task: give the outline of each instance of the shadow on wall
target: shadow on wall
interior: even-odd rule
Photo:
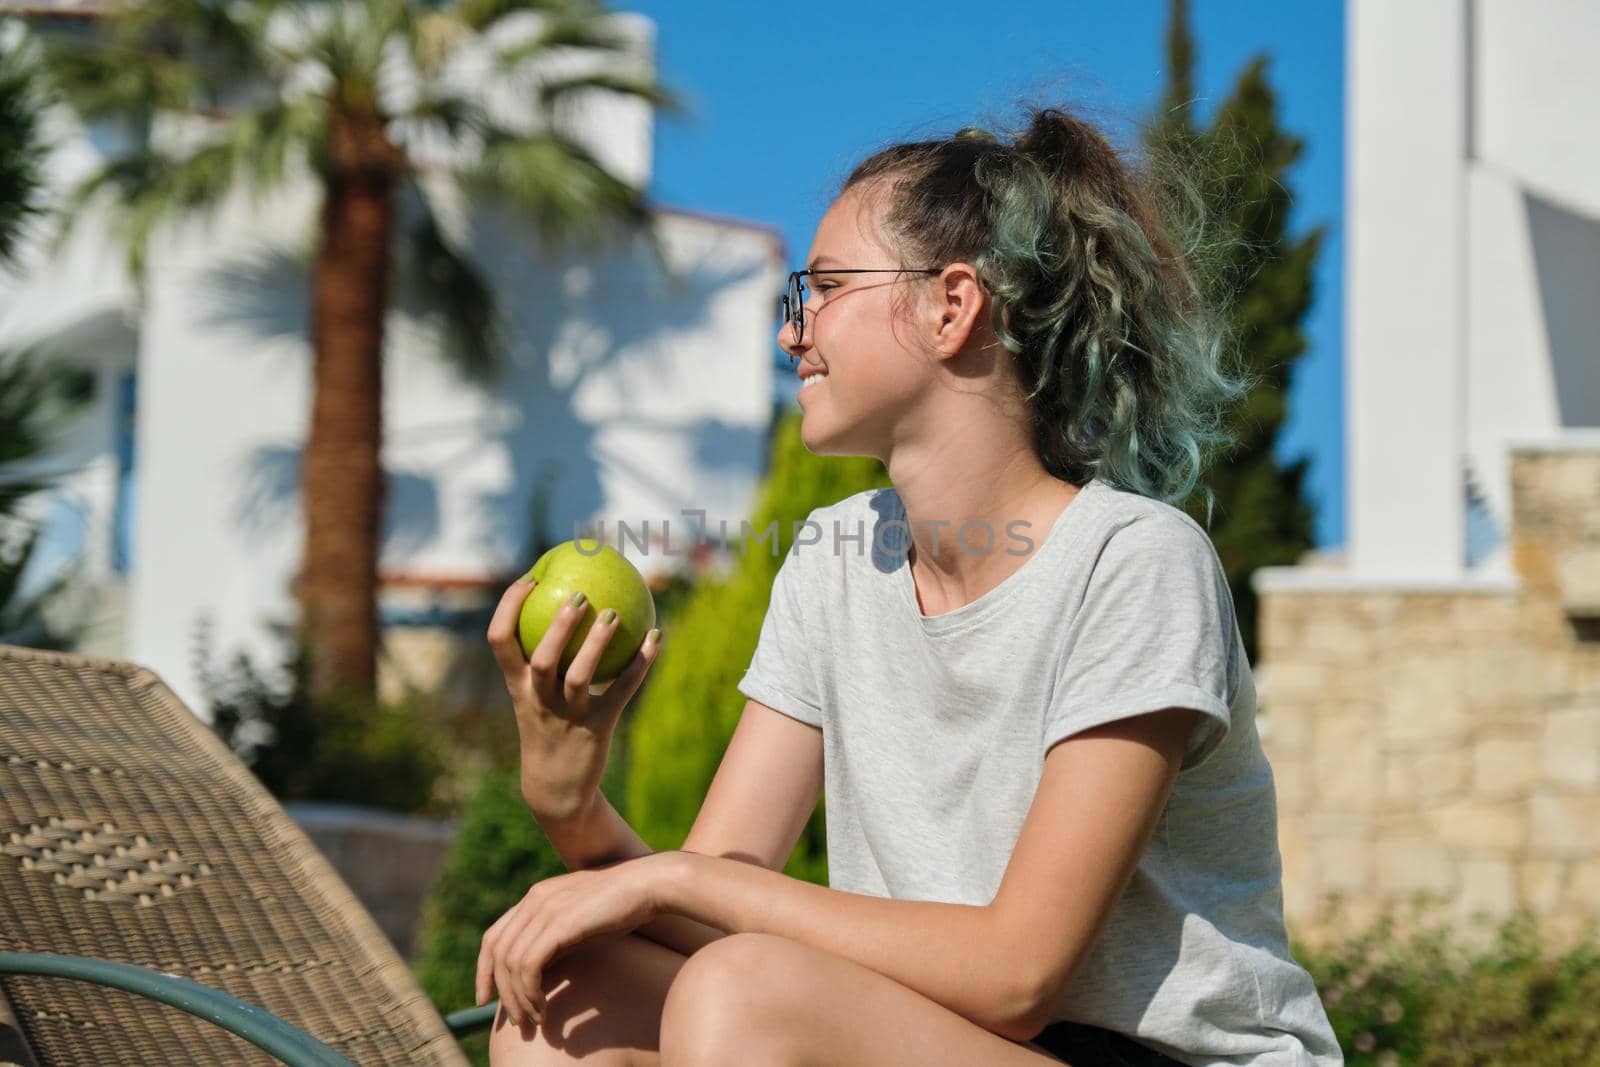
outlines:
[[[512,245],[517,229],[486,210],[476,217],[475,247],[485,251],[486,262],[527,263],[526,274],[506,279],[501,287],[518,295],[504,301],[509,353],[506,375],[519,384],[520,417],[503,420],[492,436],[512,459],[514,476],[504,490],[483,494],[478,519],[489,551],[523,538],[526,508],[547,465],[553,474],[546,507],[557,528],[538,532],[554,543],[570,538],[573,518],[594,515],[605,503],[601,469],[610,470],[647,493],[673,499],[676,488],[661,479],[650,456],[629,453],[627,435],[687,434],[691,460],[702,470],[743,466],[762,455],[767,427],[734,425],[715,419],[674,420],[631,413],[623,424],[592,424],[577,417],[577,397],[590,374],[612,368],[619,359],[646,357],[639,372],[622,378],[627,407],[642,411],[659,386],[650,378],[648,356],[675,334],[706,330],[714,296],[749,279],[761,270],[759,262],[738,263],[713,251],[667,278],[637,241],[631,255],[597,264],[567,263],[553,271],[528,256],[522,244]],[[561,352],[561,366],[551,365],[553,352]],[[603,288],[594,278],[604,271]]]
[[[1600,426],[1600,344],[1594,335],[1595,309],[1600,306],[1600,220],[1580,216],[1534,195],[1524,196],[1556,389],[1557,410],[1562,427]]]
[[[527,539],[528,503],[543,491],[547,526],[533,532],[535,541],[566,541],[573,518],[593,515],[605,505],[604,470],[649,494],[673,499],[681,489],[663,480],[651,456],[638,446],[668,435],[687,435],[688,459],[699,470],[747,467],[763,456],[769,427],[739,425],[706,417],[690,421],[631,414],[621,423],[591,423],[578,416],[578,396],[594,373],[611,370],[622,359],[638,362],[641,370],[622,379],[624,405],[642,411],[659,387],[646,372],[649,356],[674,334],[707,330],[712,299],[757,274],[761,263],[709,252],[668,278],[636,237],[618,254],[594,263],[559,254],[541,261],[526,227],[492,208],[480,208],[473,216],[471,242],[476,263],[495,291],[504,344],[498,377],[483,383],[488,417],[410,428],[405,439],[460,437],[460,452],[429,471],[388,470],[383,555],[406,556],[437,536],[442,526],[439,481],[450,477],[455,462],[476,463],[486,447],[502,449],[512,471],[504,487],[479,495],[471,523],[491,561]],[[291,342],[294,358],[305,359],[310,308],[306,252],[280,247],[238,257],[213,272],[208,287],[211,325],[241,330],[257,340]],[[270,446],[256,450],[242,473],[234,514],[248,536],[261,537],[291,519],[299,487],[302,447]],[[426,316],[401,300],[394,311],[419,323]],[[397,297],[414,287],[396,285]]]

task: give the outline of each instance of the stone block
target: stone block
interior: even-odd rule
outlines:
[[[1372,654],[1375,650],[1375,634],[1363,621],[1358,607],[1350,602],[1329,606],[1306,617],[1300,630],[1298,647],[1306,653],[1321,659],[1346,659]]]
[[[1580,788],[1600,788],[1600,701],[1593,705],[1555,708],[1546,713],[1543,728],[1541,760],[1543,777],[1552,784]]]
[[[1456,629],[1466,647],[1501,644],[1510,641],[1521,643],[1526,631],[1526,611],[1519,593],[1483,593],[1460,595],[1454,598],[1453,613]]]
[[[1367,814],[1333,813],[1319,809],[1307,813],[1303,818],[1303,824],[1309,837],[1316,838],[1337,836],[1371,838],[1374,830],[1374,818]]]
[[[1600,920],[1600,857],[1590,857],[1573,864],[1568,879],[1564,903],[1567,908]]]
[[[1467,856],[1459,860],[1460,884],[1455,901],[1457,917],[1463,920],[1470,920],[1485,915],[1492,920],[1508,916],[1516,905],[1516,894],[1513,861],[1505,857]]]
[[[1530,803],[1531,844],[1543,856],[1571,857],[1582,860],[1600,854],[1600,795],[1566,795],[1534,794]]]
[[[1383,758],[1383,782],[1382,797],[1385,811],[1412,811],[1417,808],[1420,798],[1420,781],[1415,760],[1409,752],[1390,752]]]
[[[1558,906],[1562,898],[1568,865],[1564,860],[1530,859],[1522,862],[1518,868],[1519,903],[1537,913],[1547,912]]]
[[[1405,895],[1417,892],[1449,894],[1456,890],[1457,866],[1449,851],[1435,838],[1406,836],[1378,841],[1376,849],[1378,887],[1387,895]]]
[[[1313,802],[1311,790],[1311,775],[1306,760],[1292,757],[1274,758],[1268,753],[1272,766],[1277,805],[1280,815],[1297,813],[1306,810]]]
[[[1505,799],[1525,796],[1541,776],[1541,744],[1536,740],[1528,738],[1489,737],[1478,740],[1472,747],[1472,792],[1475,797],[1486,799]]]
[[[1392,664],[1385,673],[1381,715],[1384,740],[1404,745],[1414,742],[1453,741],[1459,739],[1466,727],[1466,690],[1459,662],[1447,656],[1407,656]]]
[[[1384,647],[1398,647],[1412,651],[1454,653],[1462,646],[1461,632],[1458,627],[1456,603],[1461,594],[1445,593],[1413,593],[1396,598],[1397,610],[1384,629],[1383,640]]]
[[[1426,808],[1464,796],[1469,779],[1470,767],[1468,750],[1462,747],[1449,746],[1445,747],[1432,747],[1411,751],[1390,751],[1389,758],[1402,767],[1409,762],[1415,781],[1415,788],[1418,799]]]
[[[1299,820],[1292,818],[1280,819],[1278,836],[1280,856],[1282,865],[1282,886],[1285,917],[1314,918],[1320,895],[1308,839]]]
[[[1570,693],[1573,698],[1579,700],[1600,702],[1600,646],[1578,646],[1573,652],[1571,660]]]
[[[1271,755],[1280,753],[1299,754],[1309,745],[1315,712],[1296,699],[1280,699],[1273,702],[1270,711],[1258,717],[1258,727],[1264,746]]]
[[[1472,650],[1460,658],[1467,704],[1474,709],[1490,709],[1498,715],[1508,708],[1536,709],[1545,701],[1565,692],[1570,670],[1565,658],[1559,651],[1509,645],[1501,648]]]
[[[1369,836],[1331,835],[1313,840],[1312,845],[1316,859],[1317,879],[1322,890],[1334,892],[1362,892],[1372,886],[1372,844]]]
[[[1488,802],[1473,798],[1445,804],[1427,813],[1440,842],[1450,847],[1480,854],[1489,853],[1508,854],[1520,851],[1528,841],[1527,820],[1522,802]]]
[[[1322,717],[1314,726],[1314,741],[1307,760],[1312,780],[1312,790],[1320,809],[1333,812],[1371,812],[1377,807],[1383,787],[1382,755],[1376,743],[1376,731],[1372,720],[1364,716],[1330,716]]]
[[[1585,545],[1568,549],[1559,553],[1556,560],[1557,580],[1563,605],[1570,614],[1600,615],[1600,546]]]
[[[1559,586],[1556,567],[1556,556],[1547,542],[1520,529],[1522,522],[1516,521],[1511,541],[1511,553],[1514,567],[1524,583],[1526,595],[1539,599],[1559,598]]]

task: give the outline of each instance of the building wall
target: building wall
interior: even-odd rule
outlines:
[[[1262,611],[1260,682],[1265,744],[1278,789],[1286,919],[1296,932],[1311,939],[1407,902],[1417,893],[1438,894],[1450,918],[1504,917],[1517,908],[1529,908],[1557,935],[1573,934],[1584,921],[1600,921],[1600,434],[1576,434],[1548,444],[1522,443],[1512,451],[1513,519],[1510,532],[1514,577],[1503,581],[1361,583],[1293,568],[1265,568],[1255,578]],[[1337,898],[1342,910],[1331,921],[1324,909]]]
[[[534,540],[565,541],[578,525],[674,521],[674,539],[683,537],[685,509],[738,521],[747,515],[762,474],[771,415],[775,303],[785,268],[781,239],[767,227],[656,208],[665,266],[636,238],[553,249],[511,210],[451,188],[448,152],[416,144],[443,220],[490,282],[503,315],[508,358],[501,377],[481,382],[459,375],[399,268],[386,348],[384,463],[391,479],[381,558],[385,617],[398,621],[394,656],[405,661],[413,591],[440,585],[489,587],[528,566]],[[49,459],[62,487],[40,503],[51,524],[45,555],[53,563],[81,562],[101,607],[88,640],[93,652],[135,659],[156,669],[189,705],[203,710],[196,653],[204,629],[215,665],[243,650],[264,666],[276,654],[266,622],[293,614],[289,584],[300,554],[299,467],[310,407],[307,258],[318,200],[316,186],[303,177],[259,200],[236,196],[212,220],[175,227],[155,242],[144,301],[134,299],[104,219],[85,217],[63,257],[36,256],[19,279],[0,279],[0,344],[48,339],[61,359],[88,367],[102,383],[95,406]],[[613,174],[648,186],[653,115],[643,102],[590,97],[565,116],[568,127]],[[58,113],[52,179],[63,189],[124,146],[131,135],[107,124],[83,129]],[[477,88],[503,120],[520,125],[531,113],[514,85],[489,77],[486,55],[467,58],[446,76]],[[119,471],[117,403],[130,373],[138,389],[131,471]],[[655,27],[642,16],[622,18],[638,47],[612,62],[649,68]],[[638,562],[647,575],[684,566],[665,552]],[[540,77],[579,74],[581,61],[564,55]],[[511,18],[501,29],[513,38],[531,27]],[[544,507],[544,529],[532,529],[536,496]],[[152,136],[183,136],[170,122]]]
[[[1373,579],[1450,579],[1484,563],[1490,573],[1509,574],[1508,552],[1468,553],[1464,527],[1468,479],[1503,543],[1512,510],[1506,440],[1600,423],[1600,187],[1593,181],[1600,159],[1600,6],[1575,0],[1522,3],[1517,0],[1351,0],[1347,7],[1346,309],[1348,559],[1352,575]]]
[[[767,233],[674,214],[659,217],[673,276],[662,274],[640,243],[559,253],[540,249],[527,226],[481,202],[469,213],[472,252],[506,313],[507,363],[499,379],[481,384],[459,374],[424,321],[399,305],[391,316],[385,362],[384,461],[390,487],[379,570],[398,579],[499,582],[529,567],[535,492],[545,493],[546,540],[567,540],[577,523],[678,519],[685,508],[738,520],[749,513],[764,465],[772,383],[770,307],[782,281],[781,250]],[[177,239],[153,274],[142,336],[139,468],[127,653],[158,670],[185,700],[202,707],[193,661],[199,626],[209,624],[217,660],[239,649],[264,654],[266,619],[292,617],[291,584],[303,538],[298,469],[311,406],[303,270],[277,235],[306,233],[314,197],[298,188],[229,216],[226,244]],[[677,567],[678,559],[636,559],[646,573]]]

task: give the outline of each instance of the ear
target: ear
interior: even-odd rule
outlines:
[[[948,264],[935,281],[934,347],[941,355],[952,356],[961,351],[975,332],[980,330],[989,302],[972,264],[958,261]]]

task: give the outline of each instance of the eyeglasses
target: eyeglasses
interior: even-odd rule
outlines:
[[[795,344],[799,344],[803,338],[805,290],[804,277],[818,274],[827,275],[840,274],[875,273],[938,274],[943,268],[934,267],[921,269],[901,268],[841,269],[803,270],[789,273],[786,289],[780,301],[780,324],[789,323],[792,327]],[[791,365],[798,358],[791,354]]]

